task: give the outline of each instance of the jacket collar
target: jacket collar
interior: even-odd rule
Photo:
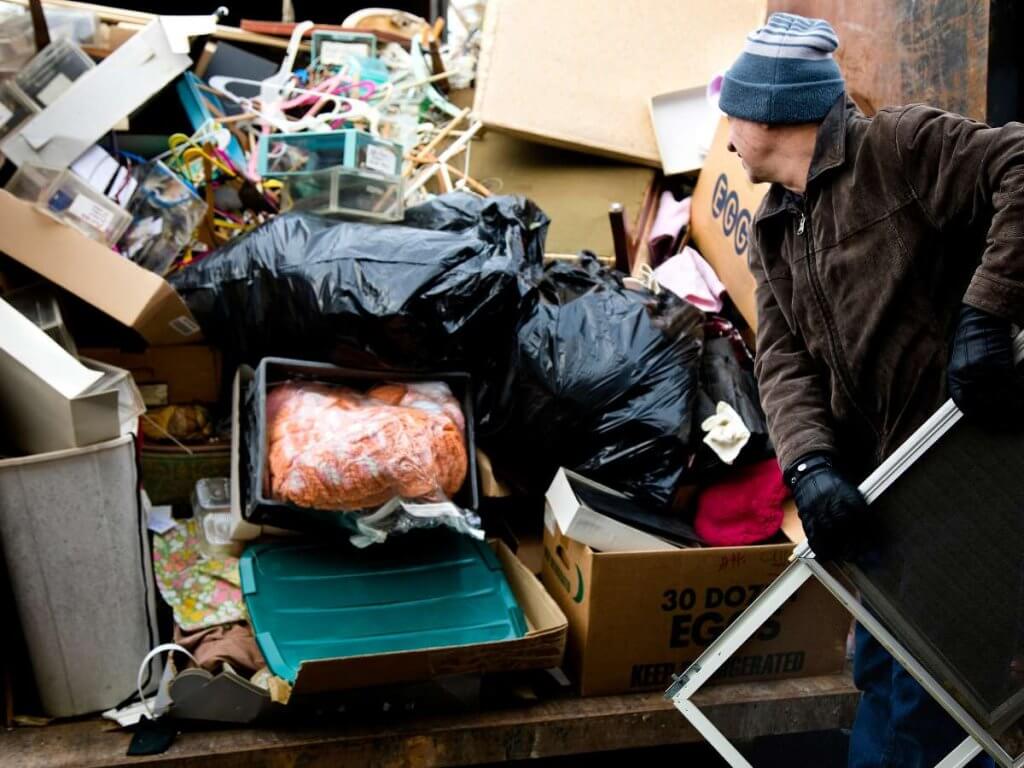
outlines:
[[[844,93],[831,107],[819,127],[807,179],[807,187],[824,172],[840,166],[845,162],[847,124],[851,111],[856,112],[856,106]],[[756,221],[760,221],[786,210],[789,201],[795,196],[779,184],[773,183]]]

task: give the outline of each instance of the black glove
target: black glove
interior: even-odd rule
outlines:
[[[825,453],[811,453],[797,460],[784,473],[784,477],[793,494],[801,521],[809,543],[818,560],[824,562],[837,559],[851,559],[867,550],[867,504],[862,494],[833,467],[832,457]]]
[[[1014,370],[1013,347],[1010,321],[963,304],[953,342],[947,377],[950,396],[965,415],[994,427],[1012,426],[1020,422],[1024,412],[1024,391]]]

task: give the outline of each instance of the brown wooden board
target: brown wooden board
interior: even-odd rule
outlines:
[[[981,120],[986,120],[988,71],[990,2],[946,2],[942,0],[862,0],[856,3],[843,0],[768,0],[768,13],[783,11],[827,19],[836,29],[841,44],[835,56],[846,78],[850,95],[865,112],[872,114],[882,107],[921,102]]]
[[[94,720],[0,732],[0,765],[22,768],[113,768],[121,766],[169,766],[193,768],[337,768],[380,768],[457,766],[697,742],[701,738],[661,693],[581,699],[567,698],[510,709],[469,714],[353,722],[348,728],[294,729],[275,728],[215,730],[182,734],[166,754],[148,757],[126,757],[130,735],[122,731],[106,732],[109,724]],[[852,722],[859,694],[848,677],[838,675],[759,683],[715,686],[700,692],[693,700],[730,739],[747,740],[761,736],[849,727]]]

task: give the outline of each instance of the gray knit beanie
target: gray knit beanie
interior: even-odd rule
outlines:
[[[836,33],[828,21],[784,13],[774,13],[765,25],[749,34],[744,50],[725,75],[718,105],[728,115],[762,123],[799,123],[820,121],[845,90],[843,77],[832,55],[839,43]]]

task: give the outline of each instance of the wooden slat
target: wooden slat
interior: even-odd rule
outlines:
[[[167,754],[145,758],[125,757],[129,736],[122,732],[104,732],[105,723],[91,721],[22,729],[0,735],[0,765],[24,768],[113,768],[123,766],[183,766],[189,768],[312,768],[367,768],[465,766],[473,764],[695,742],[700,739],[676,710],[658,694],[633,695],[555,700],[515,709],[462,715],[441,715],[404,719],[362,721],[344,729],[296,729],[276,728],[219,730],[182,734]],[[852,722],[858,696],[848,676],[828,676],[772,682],[711,686],[700,692],[695,701],[729,738],[743,740],[761,736],[848,727]]]

